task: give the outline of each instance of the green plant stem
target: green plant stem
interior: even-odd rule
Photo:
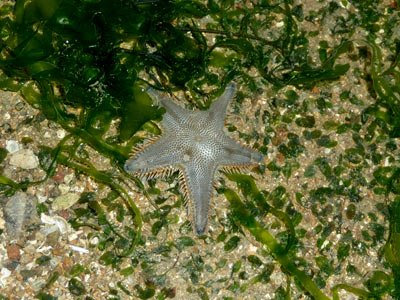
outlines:
[[[216,34],[228,36],[234,36],[240,38],[246,38],[256,40],[272,46],[276,46],[277,42],[268,40],[254,35],[243,33],[235,33],[212,29],[206,29],[187,27],[178,27],[179,30],[184,31],[196,32],[203,33]]]
[[[14,188],[18,188],[19,186],[19,184],[5,176],[4,175],[0,175],[0,184],[2,184],[10,186]]]
[[[371,41],[363,41],[370,47],[372,54],[370,71],[374,89],[378,96],[386,103],[387,103],[396,115],[400,115],[400,106],[399,108],[400,100],[396,96],[391,87],[389,82],[382,75],[382,54],[380,48],[376,46],[376,44]]]
[[[108,157],[116,158],[118,162],[123,162],[128,158],[118,149],[110,145],[105,142],[100,138],[94,136],[86,131],[86,130],[75,127],[70,127],[65,124],[61,124],[63,128],[72,134],[83,139],[87,143],[95,150],[100,152]]]

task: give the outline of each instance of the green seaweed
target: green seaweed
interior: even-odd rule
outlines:
[[[84,286],[82,282],[78,279],[74,277],[70,279],[68,283],[68,289],[72,295],[76,296],[80,296],[85,294],[86,291]]]
[[[396,298],[400,297],[400,242],[400,222],[399,224],[400,216],[400,198],[398,195],[395,200],[391,204],[389,208],[389,213],[390,229],[389,236],[384,247],[384,254],[385,260],[389,263],[393,273],[394,290],[393,297]]]
[[[316,299],[330,299],[325,295],[324,295],[307,274],[296,267],[293,257],[287,255],[283,246],[279,243],[276,240],[260,223],[255,220],[254,216],[251,215],[237,194],[232,190],[228,189],[224,189],[224,193],[236,215],[237,221],[248,229],[251,234],[260,242],[268,248],[271,254],[281,265],[284,270],[296,278],[301,283],[302,287]]]
[[[371,56],[370,73],[373,90],[377,97],[377,102],[373,105],[367,108],[364,113],[365,117],[372,114],[379,120],[384,122],[378,123],[382,126],[389,132],[389,137],[396,138],[400,137],[400,98],[399,94],[400,78],[400,72],[397,68],[400,60],[400,47],[397,46],[395,57],[390,66],[384,71],[383,63],[382,52],[372,39],[361,41],[368,46],[371,51]]]

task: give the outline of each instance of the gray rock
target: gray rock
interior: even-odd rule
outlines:
[[[29,225],[35,222],[38,218],[36,214],[36,198],[30,196],[22,192],[18,192],[7,199],[3,209],[4,214],[5,224],[7,234],[10,239],[18,239],[21,233],[25,226]]]
[[[10,159],[10,164],[14,166],[29,170],[30,169],[34,169],[38,167],[39,163],[39,161],[37,157],[33,152],[32,150],[28,149],[23,149],[18,151],[11,154]]]

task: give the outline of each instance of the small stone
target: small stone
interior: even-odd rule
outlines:
[[[69,257],[65,256],[64,257],[61,262],[61,265],[63,269],[67,272],[69,272],[74,264],[73,260]]]
[[[48,197],[44,195],[39,195],[37,194],[38,203],[43,203],[47,201]]]
[[[3,267],[4,267],[11,271],[15,271],[20,264],[20,262],[18,261],[11,260],[7,260],[3,262]]]
[[[67,174],[64,179],[64,182],[67,184],[72,183],[70,182],[74,179],[74,175],[72,172],[71,174]]]
[[[3,218],[0,217],[0,230],[4,230],[5,226],[5,222]]]
[[[70,218],[70,212],[67,210],[60,210],[59,212],[58,210],[58,215],[64,219],[68,221]]]
[[[99,241],[99,238],[95,236],[96,237],[94,237],[90,240],[90,244],[94,246],[97,245],[98,245]]]
[[[36,253],[36,249],[35,245],[31,244],[29,244],[24,247],[24,252],[27,256],[34,255]],[[39,242],[41,242],[40,240]]]
[[[65,248],[63,248],[58,245],[58,247],[57,245],[54,249],[53,247],[52,253],[53,255],[58,256],[62,256],[64,255],[66,251],[63,249]]]
[[[48,234],[46,238],[46,244],[51,246],[55,246],[59,244],[60,233],[61,232],[57,230]]]
[[[58,131],[57,129],[56,135],[57,133],[57,137],[61,139],[64,138],[66,134],[65,130],[61,129],[59,129]]]
[[[31,287],[35,292],[39,292],[45,285],[46,284],[46,280],[42,278],[38,278],[38,279],[34,281],[31,283]]]
[[[22,255],[20,260],[17,262],[19,262],[21,266],[25,266],[31,263],[35,256],[35,254],[31,255],[27,255],[25,251],[25,249],[24,247],[24,252],[25,252],[24,255]],[[35,252],[36,254],[36,251]]]
[[[41,220],[43,224],[49,225],[41,229],[42,233],[46,236],[53,232],[58,230],[61,234],[65,234],[66,233],[70,230],[70,226],[66,220],[59,216],[49,216],[43,213],[41,215]]]
[[[55,175],[51,178],[54,178],[52,179],[58,183],[60,183],[64,182],[65,172],[63,168],[59,166],[58,165]]]
[[[278,163],[282,165],[282,163],[283,165],[285,161],[285,157],[282,153],[278,152],[280,153],[277,153],[276,158]]]
[[[13,140],[7,140],[6,143],[6,148],[9,153],[14,153],[22,149],[22,147],[17,141]]]
[[[36,216],[35,206],[36,204],[36,199],[27,195],[27,194],[22,192],[18,192],[8,199],[4,207],[4,213],[5,225],[7,233],[10,239],[17,239],[19,236],[24,226],[28,225],[35,222]]]
[[[6,251],[7,249],[7,255],[10,260],[19,261],[21,257],[20,248],[17,244],[10,244],[9,246],[8,244]]]
[[[18,151],[11,154],[10,160],[10,164],[17,167],[28,170],[37,168],[39,164],[39,161],[37,157],[33,152],[32,150],[28,149],[23,149]]]
[[[8,123],[4,123],[1,127],[4,131],[6,133],[12,133],[13,131],[13,130],[12,126]]]
[[[23,269],[25,270],[21,270],[20,273],[23,278],[24,281],[28,280],[30,278],[34,277],[38,275],[38,270],[36,269],[29,270],[27,269]]]
[[[0,271],[0,287],[5,286],[6,284],[7,278],[10,277],[11,273],[11,271],[6,268],[3,267]]]
[[[68,208],[75,204],[78,200],[79,200],[80,196],[74,193],[67,193],[57,197],[53,202],[52,204],[52,208],[57,211],[58,210],[63,210]]]
[[[35,240],[38,240],[36,241],[41,242],[45,241],[46,236],[45,235],[45,234],[39,231],[35,233],[35,238],[34,236]]]
[[[22,282],[23,281],[23,277],[19,272],[15,272],[15,276],[13,277],[17,280],[16,281]]]
[[[70,190],[70,186],[69,186],[65,184],[60,184],[58,187],[59,190],[62,195],[67,194]]]

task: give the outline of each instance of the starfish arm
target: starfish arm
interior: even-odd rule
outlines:
[[[177,120],[181,119],[186,113],[187,115],[187,110],[173,102],[173,100],[169,97],[152,88],[148,88],[147,91],[148,95],[156,102],[161,104],[166,110],[166,115],[168,116],[164,116],[163,119],[166,117],[171,118],[172,116],[172,119]]]
[[[236,84],[232,81],[226,88],[224,92],[216,101],[212,103],[209,110],[208,109],[209,118],[215,125],[218,128],[222,128],[224,125],[224,121],[228,106],[234,97],[236,93]]]
[[[183,154],[179,150],[178,145],[173,144],[167,137],[163,137],[158,140],[141,151],[126,161],[124,168],[128,173],[132,173],[145,174],[157,169],[169,168],[173,165],[179,162]]]
[[[196,234],[200,235],[204,234],[207,226],[208,217],[211,195],[212,194],[213,182],[216,167],[215,163],[211,162],[207,164],[194,161],[184,166],[184,175],[188,190],[190,199],[193,203],[193,226]]]
[[[225,137],[223,141],[223,153],[219,161],[221,165],[244,165],[249,164],[260,163],[263,159],[263,155],[259,152],[255,150],[246,147],[229,138],[230,137]]]

